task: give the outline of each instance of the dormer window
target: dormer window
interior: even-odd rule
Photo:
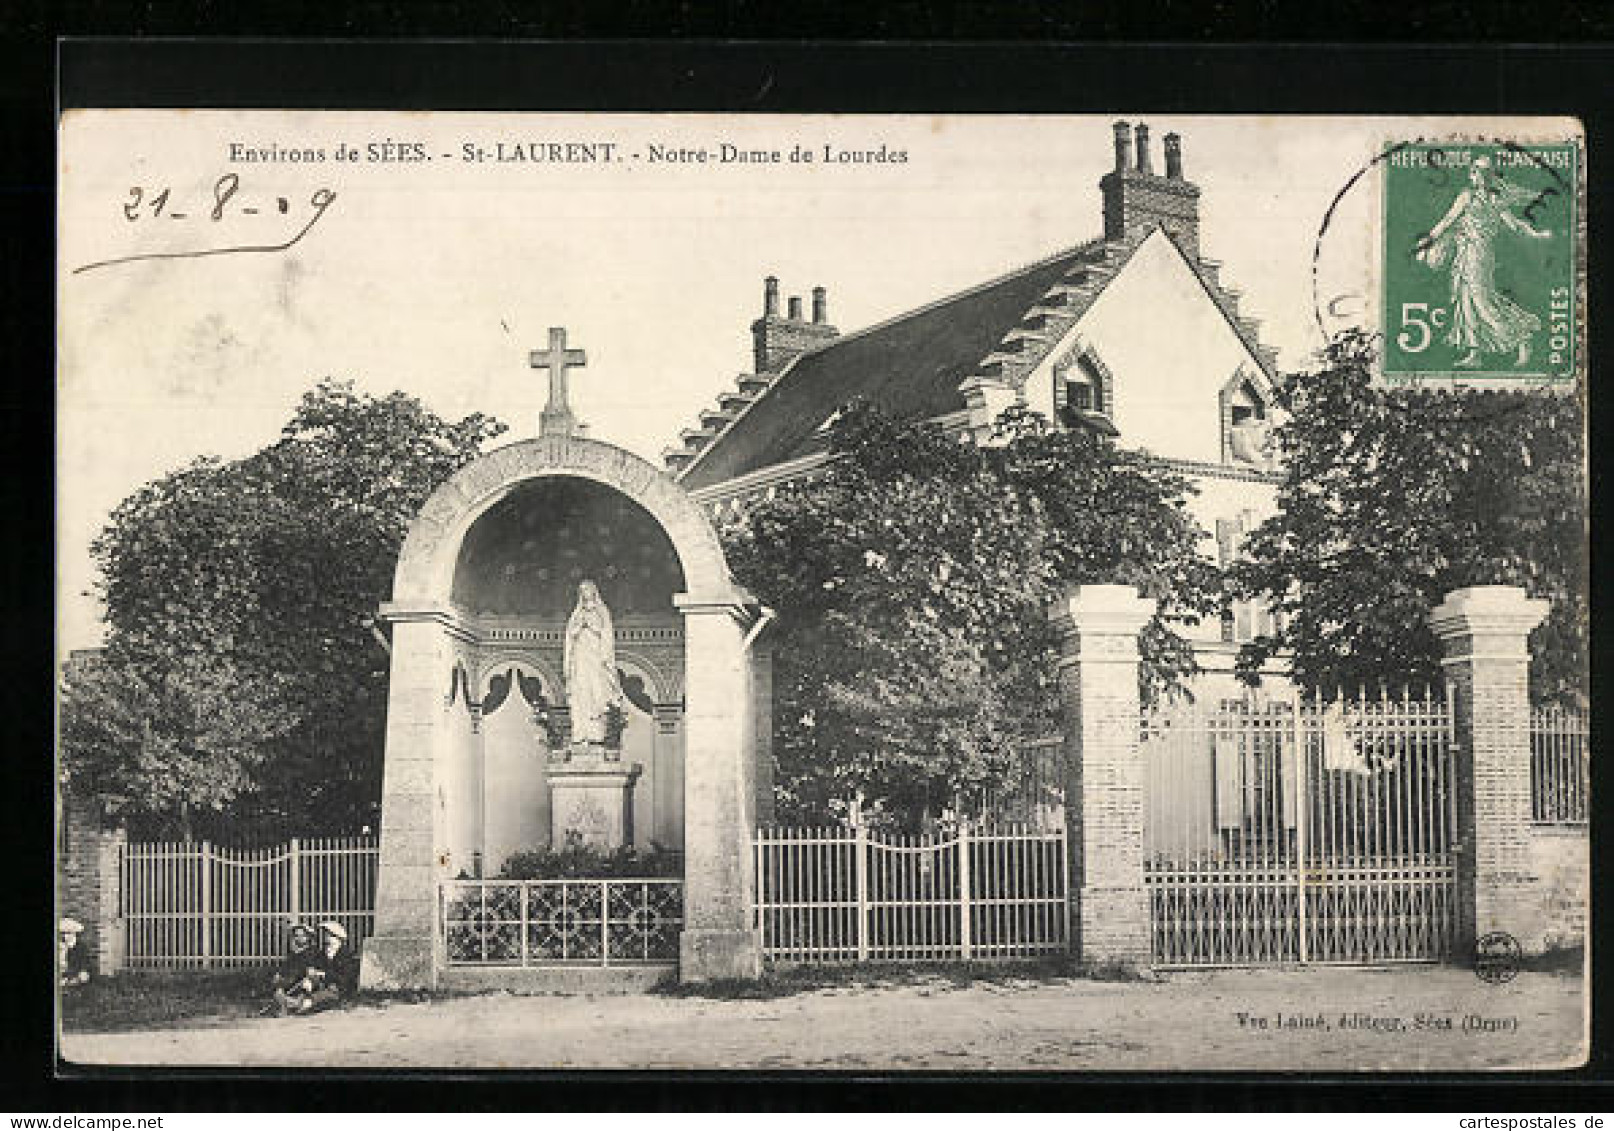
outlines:
[[[1223,461],[1266,469],[1271,463],[1271,412],[1270,395],[1265,386],[1242,367],[1222,390]]]
[[[1113,435],[1117,432],[1110,418],[1113,412],[1113,379],[1110,372],[1091,347],[1079,347],[1054,366],[1054,406],[1058,420],[1068,427],[1088,427]]]
[[[1071,408],[1082,413],[1097,411],[1098,405],[1102,403],[1102,385],[1090,366],[1079,363],[1066,377],[1066,402]]]

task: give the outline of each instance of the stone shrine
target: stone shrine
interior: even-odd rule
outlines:
[[[756,644],[767,618],[731,577],[714,528],[699,507],[666,475],[624,449],[581,437],[566,399],[565,370],[585,361],[554,329],[549,350],[533,353],[533,365],[550,370],[550,395],[538,437],[497,448],[458,471],[423,505],[406,538],[382,618],[391,625],[391,666],[375,933],[363,948],[363,985],[374,987],[435,987],[449,972],[438,911],[445,883],[496,878],[515,855],[582,843],[606,851],[627,845],[681,852],[684,866],[680,977],[753,976],[759,968],[759,943],[751,921],[758,737],[768,726],[766,678],[757,678]]]

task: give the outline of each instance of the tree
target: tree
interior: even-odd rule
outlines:
[[[1357,333],[1335,340],[1318,371],[1290,376],[1279,391],[1285,417],[1273,432],[1285,469],[1277,514],[1251,533],[1236,581],[1245,595],[1266,597],[1280,616],[1281,629],[1246,646],[1239,661],[1247,673],[1279,651],[1292,651],[1296,679],[1311,690],[1433,683],[1439,678],[1440,647],[1427,621],[1432,608],[1453,588],[1485,584],[1516,584],[1551,602],[1551,613],[1532,636],[1532,691],[1537,699],[1585,703],[1588,606],[1583,420],[1579,398],[1518,391],[1383,390],[1370,381],[1376,352],[1370,339]]]
[[[1055,432],[1030,413],[1006,414],[992,446],[963,445],[928,425],[896,422],[862,403],[845,410],[831,432],[832,459],[821,476],[785,486],[724,528],[725,540],[736,575],[779,614],[774,683],[781,810],[794,819],[820,819],[861,794],[868,806],[905,826],[1013,781],[1020,770],[1024,739],[1049,733],[1056,715],[1055,641],[1047,610],[1064,582],[1125,581],[1140,584],[1164,603],[1145,646],[1150,692],[1170,687],[1192,668],[1191,652],[1172,629],[1217,607],[1215,572],[1194,553],[1200,534],[1183,505],[1186,482],[1146,459],[1087,432]]]
[[[197,819],[210,830],[254,828],[273,834],[353,828],[374,820],[378,811],[388,660],[371,618],[389,592],[396,557],[411,520],[430,493],[504,427],[479,414],[448,423],[400,392],[379,398],[357,394],[350,383],[327,380],[305,395],[276,444],[239,461],[200,460],[139,490],[119,506],[93,547],[108,624],[105,655],[64,682],[62,756],[65,771],[148,828],[191,832]]]

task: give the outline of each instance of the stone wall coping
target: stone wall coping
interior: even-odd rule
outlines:
[[[1584,823],[1578,824],[1554,822],[1532,821],[1531,828],[1533,835],[1555,840],[1579,839],[1584,840],[1589,839],[1589,825]]]
[[[552,783],[561,783],[578,788],[621,788],[633,782],[642,774],[643,766],[639,763],[623,764],[619,763],[601,764],[551,762],[546,769]]]

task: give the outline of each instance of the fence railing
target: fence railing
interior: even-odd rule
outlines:
[[[683,883],[677,878],[592,879],[458,880],[442,884],[442,917],[448,964],[455,966],[602,966],[659,964],[676,962],[683,919]]]
[[[1068,944],[1065,832],[1020,825],[979,829],[964,824],[954,834],[877,834],[864,827],[776,828],[759,830],[756,838],[757,916],[762,932],[764,957],[773,962],[840,963],[863,961],[911,962],[1024,958],[1065,951]]]
[[[1575,711],[1552,707],[1532,711],[1531,725],[1532,772],[1532,820],[1546,824],[1583,824],[1587,822],[1590,749],[1587,716]]]
[[[358,947],[373,928],[377,842],[373,836],[297,839],[273,847],[234,849],[203,842],[135,842],[124,846],[120,863],[120,913],[125,931],[124,963],[130,969],[248,966],[275,961],[285,953],[290,922],[338,921],[348,930],[350,943]]]

